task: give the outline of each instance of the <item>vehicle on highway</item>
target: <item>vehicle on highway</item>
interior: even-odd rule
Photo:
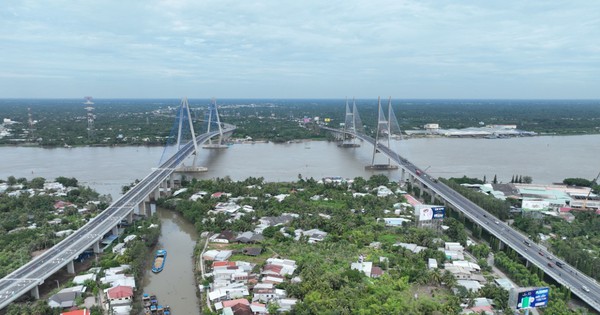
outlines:
[[[495,224],[499,224],[499,221],[497,220],[494,221]]]
[[[422,174],[422,172],[421,171],[417,169],[416,172],[415,170],[416,175],[421,176]]]
[[[487,218],[487,214],[483,214],[483,216]]]
[[[587,286],[583,285],[582,288],[585,292],[590,292],[589,288]]]
[[[548,265],[547,263],[548,267],[553,268],[553,264],[549,262],[548,261]]]
[[[529,247],[531,247],[531,245],[528,241],[524,241],[524,244],[528,246]]]
[[[542,253],[540,250],[539,255],[544,256],[543,251]]]
[[[563,267],[563,263],[559,261],[556,261],[556,265],[561,268]]]

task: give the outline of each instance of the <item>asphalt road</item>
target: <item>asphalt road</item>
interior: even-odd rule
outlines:
[[[30,290],[41,284],[50,276],[76,258],[83,252],[91,247],[122,220],[164,181],[168,178],[175,168],[193,152],[194,147],[192,142],[188,142],[175,154],[158,168],[153,171],[101,213],[82,227],[48,250],[34,259],[0,280],[0,309],[4,308],[19,297],[30,292]],[[201,144],[218,134],[218,130],[197,136],[197,143]],[[232,132],[236,126],[225,124],[224,133]]]
[[[506,224],[444,184],[431,177],[422,170],[380,142],[377,147],[378,151],[386,155],[406,171],[411,174],[426,187],[436,193],[471,220],[475,222],[535,265],[563,286],[570,288],[572,292],[594,309],[600,312],[600,285],[594,280],[552,254],[542,247],[532,241],[525,235]],[[375,141],[372,137],[361,134],[353,134],[360,139],[374,145]],[[324,129],[336,132],[341,131],[325,127]],[[556,266],[557,261],[561,263],[562,267]],[[420,170],[421,176],[417,175],[417,170]]]

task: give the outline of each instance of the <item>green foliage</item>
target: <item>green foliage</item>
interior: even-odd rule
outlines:
[[[563,181],[564,184],[572,186],[591,187],[593,183],[592,181],[582,178],[565,178]]]
[[[498,218],[502,220],[509,218],[510,214],[510,202],[497,199],[491,196],[487,195],[481,193],[462,186],[459,184],[453,181],[443,179],[439,179],[444,183],[482,208],[489,212]]]
[[[457,178],[451,177],[449,180],[460,185],[461,184],[484,184],[484,181],[477,178],[470,178],[465,175],[461,178]]]

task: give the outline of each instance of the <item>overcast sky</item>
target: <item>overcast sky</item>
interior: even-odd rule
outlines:
[[[587,0],[579,1],[400,1],[303,0],[286,1],[169,0],[165,1],[61,0],[44,1],[4,0],[0,6],[0,97],[58,97],[75,98],[91,95],[97,98],[158,98],[201,97],[238,98],[341,98],[346,97],[375,98],[379,95],[397,98],[600,98],[600,1]]]

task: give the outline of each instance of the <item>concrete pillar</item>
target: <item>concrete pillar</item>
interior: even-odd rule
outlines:
[[[525,264],[526,267],[529,268],[530,264],[529,260],[526,259]]]
[[[169,174],[168,181],[168,183],[169,189],[170,187],[172,191],[174,188],[174,176],[172,173],[170,176]]]
[[[98,241],[94,243],[93,248],[94,253],[101,253],[100,242],[101,241]]]
[[[70,274],[75,274],[74,262],[71,259],[67,265],[67,272]]]
[[[153,194],[154,196],[154,200],[158,200],[160,197],[160,190],[158,186],[155,190],[154,188]]]
[[[133,218],[134,210],[133,210],[129,212],[127,216],[127,218],[126,218],[128,223],[131,224],[133,223]]]
[[[504,249],[505,245],[502,241],[498,239],[498,250],[500,250]]]
[[[35,300],[36,298],[36,300],[40,298],[39,289],[40,288],[36,285],[35,287],[30,290],[31,295]]]
[[[112,235],[118,236],[118,226],[114,226],[111,231]]]
[[[138,214],[141,215],[146,215],[146,213],[145,202],[143,201],[142,200],[138,206]]]
[[[431,204],[434,204],[436,195],[432,190],[429,190],[429,191],[431,198]]]
[[[401,171],[400,184],[401,186],[405,184],[405,180],[406,172],[404,168],[402,168]]]

